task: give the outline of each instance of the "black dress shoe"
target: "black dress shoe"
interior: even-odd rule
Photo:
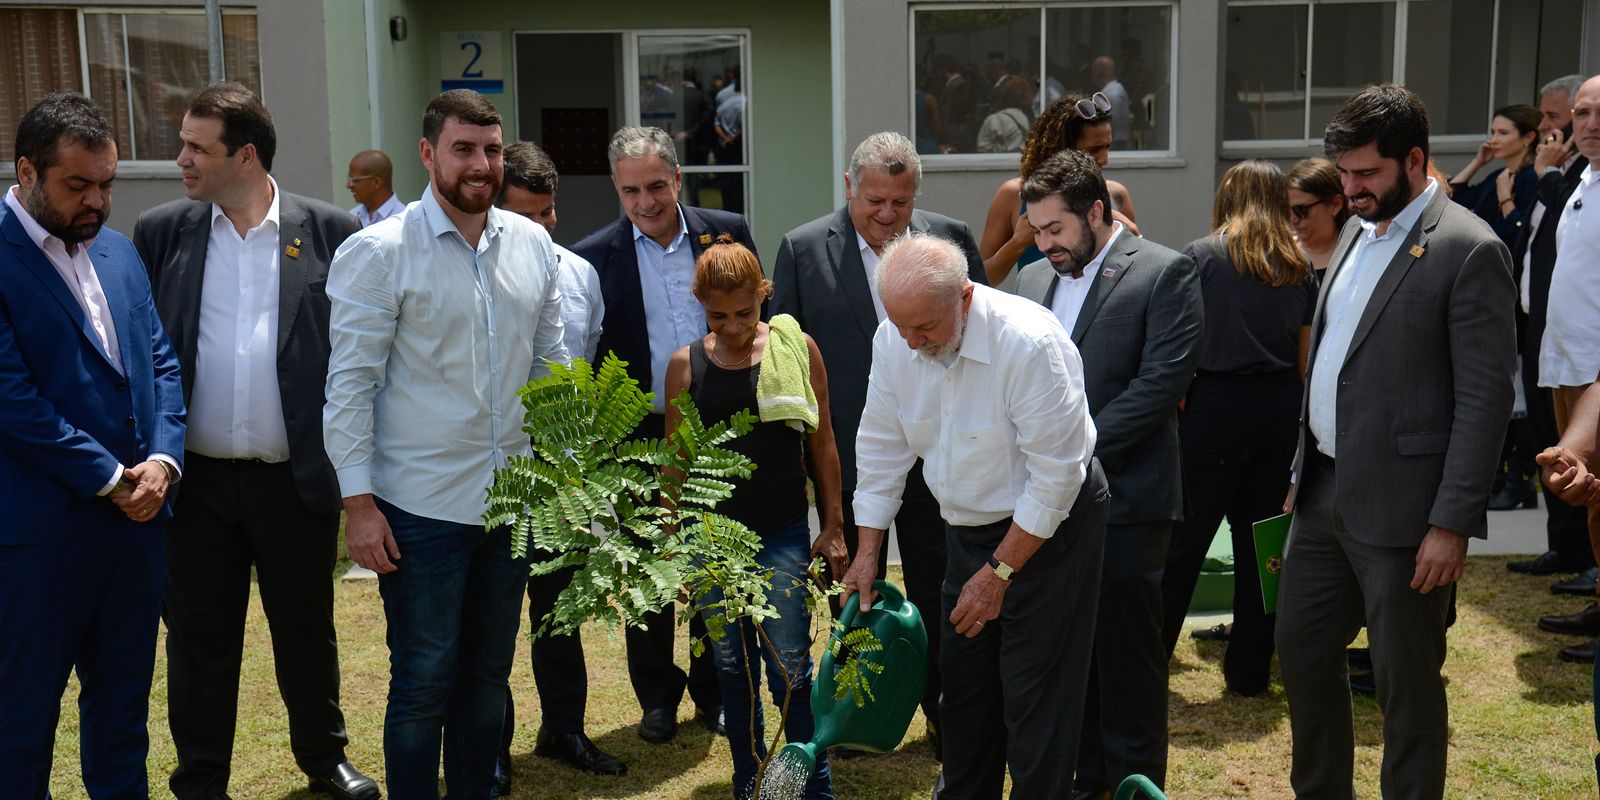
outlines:
[[[1347,651],[1348,670],[1353,673],[1358,672],[1370,673],[1372,669],[1371,653],[1369,648],[1349,647]]]
[[[1561,648],[1558,654],[1560,660],[1572,663],[1590,664],[1594,663],[1596,656],[1596,644],[1593,640],[1588,642]]]
[[[1231,633],[1231,625],[1224,623],[1220,623],[1210,628],[1193,630],[1190,635],[1192,639],[1203,641],[1227,641]]]
[[[311,776],[310,788],[313,792],[329,794],[340,800],[375,800],[381,796],[378,788],[375,782],[358,771],[347,761],[343,761],[322,775]]]
[[[727,736],[723,706],[717,706],[702,706],[697,708],[695,719],[703,725],[713,734]]]
[[[584,733],[568,734],[551,734],[540,728],[533,753],[537,756],[559,760],[579,770],[602,775],[624,775],[628,766],[619,760],[600,751]]]
[[[1600,568],[1590,567],[1569,580],[1557,583],[1551,586],[1551,592],[1555,594],[1567,594],[1585,596],[1594,596],[1596,592],[1597,579],[1600,579]]]
[[[1348,679],[1352,693],[1370,696],[1376,696],[1376,685],[1374,673],[1369,672],[1351,672]]]
[[[1554,551],[1547,551],[1532,559],[1521,561],[1508,562],[1507,567],[1509,571],[1520,573],[1540,576],[1556,574],[1576,573],[1585,568],[1581,561],[1561,554]]]
[[[494,781],[490,788],[489,797],[494,798],[510,796],[513,783],[513,774],[509,749],[504,749],[497,755],[493,775]]]
[[[1537,625],[1540,630],[1561,634],[1593,636],[1600,635],[1600,604],[1592,602],[1579,612],[1569,615],[1548,615],[1539,617]]]
[[[644,711],[636,730],[641,739],[653,744],[660,744],[668,742],[675,736],[677,731],[676,710],[669,708],[655,708]]]
[[[1494,511],[1511,510],[1519,508],[1530,509],[1537,508],[1538,503],[1537,499],[1538,491],[1530,475],[1526,477],[1507,475],[1497,491],[1491,496],[1487,508]]]

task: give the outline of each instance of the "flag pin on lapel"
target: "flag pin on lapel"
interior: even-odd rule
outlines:
[[[286,246],[284,250],[285,255],[291,258],[298,258],[300,252],[299,247],[301,244],[301,239],[296,238],[291,245]]]
[[[712,235],[708,233],[704,233],[699,236],[699,243],[704,246],[711,244],[712,240]]]
[[[1113,268],[1107,267],[1102,269],[1102,276],[1107,278],[1111,278],[1115,276],[1115,269]]]
[[[1420,257],[1425,253],[1425,249],[1422,245],[1418,244],[1412,246],[1409,250],[1409,255],[1416,259]]]

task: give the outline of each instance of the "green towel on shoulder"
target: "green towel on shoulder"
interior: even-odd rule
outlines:
[[[762,422],[785,421],[792,427],[803,432],[815,432],[819,422],[818,404],[810,380],[810,358],[805,336],[794,317],[781,313],[770,320],[770,333],[760,361],[756,390],[759,418]]]

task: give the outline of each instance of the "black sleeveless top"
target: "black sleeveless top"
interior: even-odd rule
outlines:
[[[760,533],[791,523],[807,513],[808,505],[805,492],[804,435],[784,422],[757,422],[749,433],[727,443],[727,448],[751,459],[756,465],[749,480],[731,479],[735,486],[732,497],[719,504],[716,510]],[[691,377],[690,394],[707,427],[728,419],[740,410],[757,409],[756,388],[760,365],[734,370],[725,369],[709,361],[702,338],[690,344]]]

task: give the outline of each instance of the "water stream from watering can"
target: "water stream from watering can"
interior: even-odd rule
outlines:
[[[793,757],[792,751],[784,750],[775,757],[766,770],[758,800],[800,800],[812,770],[802,757]]]

